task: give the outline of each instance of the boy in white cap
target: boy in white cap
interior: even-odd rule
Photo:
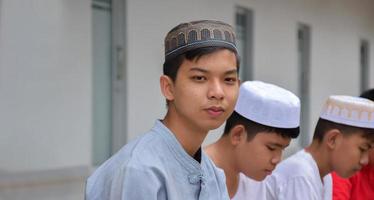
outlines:
[[[254,199],[256,200],[265,198],[265,186],[257,182],[262,180],[273,171],[276,165],[280,162],[283,150],[289,145],[291,138],[295,138],[299,135],[300,103],[299,98],[292,93],[284,89],[274,85],[258,81],[248,81],[243,83],[240,87],[238,100],[233,113],[226,122],[224,132],[221,138],[213,144],[209,145],[206,149],[207,154],[212,158],[216,165],[224,170],[226,177],[226,182],[230,198],[235,200]]]
[[[238,76],[239,64],[234,32],[232,26],[218,21],[204,20],[181,24],[170,30],[165,39],[165,53],[164,74],[160,78],[160,84],[161,90],[167,101],[167,113],[163,120],[156,120],[154,127],[145,135],[126,145],[117,153],[103,164],[88,178],[86,188],[86,200],[198,200],[227,200],[228,196],[223,172],[219,170],[201,149],[201,145],[209,130],[217,128],[231,115],[237,99],[239,88],[239,81]]]
[[[349,178],[345,179],[338,176],[335,172],[331,173],[333,182],[333,200],[359,200],[374,199],[374,148],[371,148],[369,152],[369,164],[362,167],[362,169]],[[374,89],[369,90],[365,91],[359,96],[374,101]]]
[[[368,152],[371,147],[374,137],[374,102],[360,97],[342,96],[330,96],[327,100],[323,108],[315,129],[312,143],[306,148],[300,151],[279,164],[271,176],[266,179],[267,193],[269,199],[289,200],[292,199],[314,200],[331,199],[331,188],[324,185],[331,185],[331,179],[330,172],[335,171],[340,177],[349,177],[359,170],[368,163]]]

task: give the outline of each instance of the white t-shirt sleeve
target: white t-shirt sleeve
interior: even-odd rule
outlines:
[[[324,200],[332,200],[333,197],[332,178],[331,174],[327,174],[323,179],[324,183]]]
[[[266,192],[265,183],[256,181],[250,178],[245,176],[244,174],[240,173],[240,176],[238,188],[237,192],[231,200],[246,200],[250,199],[261,200],[265,200],[266,198]]]
[[[279,190],[278,199],[281,200],[321,200],[321,198],[316,191],[315,185],[312,184],[307,178],[303,177],[293,177],[287,181],[282,185],[280,185]]]
[[[262,182],[264,182],[266,189],[266,200],[274,200],[278,199],[276,197],[278,192],[276,191],[277,189],[276,178],[273,176],[269,176]]]

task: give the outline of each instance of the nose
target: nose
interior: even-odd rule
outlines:
[[[208,94],[208,98],[211,99],[222,100],[224,97],[224,91],[222,83],[218,80],[212,80],[209,86]]]
[[[360,164],[363,165],[367,165],[369,162],[369,155],[370,154],[367,153],[363,154],[363,155],[360,160]]]
[[[271,163],[275,165],[276,165],[280,162],[282,154],[281,151],[280,153],[276,153],[274,157],[271,159]]]

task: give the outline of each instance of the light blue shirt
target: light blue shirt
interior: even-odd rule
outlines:
[[[204,152],[201,153],[201,163],[197,162],[194,158],[187,154],[170,130],[157,120],[154,126],[148,133],[124,146],[121,150],[103,164],[88,178],[86,186],[86,200],[158,200],[162,199],[177,200],[227,200],[229,199],[225,183],[225,177],[223,171],[217,168]]]

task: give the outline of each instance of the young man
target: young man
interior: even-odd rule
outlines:
[[[268,199],[274,199],[285,200],[293,199],[314,200],[331,199],[331,191],[325,191],[325,183],[330,185],[331,178],[328,174],[333,171],[343,177],[348,177],[362,168],[362,166],[368,163],[368,151],[371,147],[371,144],[374,137],[374,102],[363,98],[347,96],[330,96],[327,100],[323,108],[315,129],[312,143],[306,148],[300,151],[279,164],[272,174],[266,180]]]
[[[299,135],[300,103],[299,98],[292,93],[284,89],[274,85],[258,81],[248,81],[241,84],[238,100],[233,113],[229,118],[226,123],[223,135],[218,141],[206,148],[206,152],[212,159],[217,166],[224,170],[226,177],[226,183],[229,195],[231,199],[239,200],[250,199],[261,199],[265,198],[265,186],[248,178],[249,177],[257,181],[261,181],[268,175],[269,175],[281,159],[283,149],[289,145],[291,138],[295,138]]]
[[[201,145],[209,130],[219,127],[233,111],[238,94],[239,87],[238,72],[239,65],[234,33],[230,25],[216,21],[205,20],[181,24],[172,29],[165,38],[165,53],[164,74],[160,79],[161,90],[167,101],[167,114],[163,120],[157,120],[153,128],[142,137],[126,145],[117,153],[97,169],[92,176],[88,178],[86,189],[86,200],[146,200],[161,199],[182,200],[228,199],[223,172],[216,168],[213,163],[201,149]]]
[[[333,200],[357,200],[370,199],[374,199],[374,148],[371,148],[369,152],[369,165],[363,166],[361,170],[356,173],[351,177],[349,179],[345,179],[340,177],[334,172],[332,173],[333,185]],[[360,97],[366,98],[370,100],[374,101],[374,89],[365,91]]]

